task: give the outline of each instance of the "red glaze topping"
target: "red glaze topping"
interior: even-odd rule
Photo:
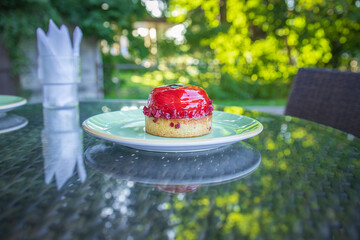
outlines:
[[[200,118],[206,116],[211,115],[214,108],[212,104],[213,100],[210,100],[205,90],[200,87],[190,85],[176,84],[171,85],[167,85],[163,86],[153,89],[149,96],[147,106],[144,107],[143,112],[146,116],[158,118],[173,119],[196,118]]]

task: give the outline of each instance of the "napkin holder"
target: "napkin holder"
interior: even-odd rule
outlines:
[[[40,28],[37,29],[37,40],[39,56],[38,59],[38,75],[43,87],[43,106],[46,108],[59,108],[74,107],[78,105],[78,84],[80,81],[79,70],[80,52],[80,46],[82,35],[80,28],[76,27],[73,33],[73,44],[71,41],[67,27],[63,24],[59,29],[52,20],[49,21],[49,29],[47,34]]]

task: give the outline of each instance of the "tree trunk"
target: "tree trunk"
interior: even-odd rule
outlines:
[[[4,45],[1,41],[1,38],[0,40],[0,94],[17,95],[18,95],[19,78],[18,76],[14,76],[11,71],[11,62],[8,55],[8,52]]]
[[[221,24],[227,23],[227,13],[226,0],[221,0],[219,1],[220,11],[220,20]]]

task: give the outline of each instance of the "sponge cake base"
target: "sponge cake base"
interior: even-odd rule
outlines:
[[[211,132],[212,128],[212,115],[209,115],[201,118],[185,119],[169,119],[169,120],[162,118],[157,118],[145,116],[145,128],[146,132],[153,135],[165,137],[180,138],[193,137],[205,135]]]

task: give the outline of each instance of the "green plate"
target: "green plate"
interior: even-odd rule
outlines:
[[[0,95],[0,113],[9,111],[14,108],[25,104],[27,102],[26,99],[23,98],[18,96],[8,95]]]
[[[262,124],[256,120],[245,116],[218,111],[213,111],[213,124],[211,133],[200,137],[184,138],[170,138],[155,136],[145,132],[145,118],[140,108],[139,110],[119,111],[100,114],[89,118],[83,122],[83,128],[89,133],[98,137],[130,147],[143,150],[165,152],[180,152],[201,151],[216,148],[227,145],[258,135],[263,129]]]

